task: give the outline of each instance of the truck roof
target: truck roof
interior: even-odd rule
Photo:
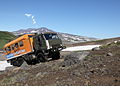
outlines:
[[[5,48],[9,46],[18,42],[24,39],[28,38],[28,36],[31,36],[35,34],[26,34],[24,35],[23,35],[12,41],[4,45],[4,49]]]

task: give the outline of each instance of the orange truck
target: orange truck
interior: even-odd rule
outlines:
[[[57,59],[61,58],[60,57],[60,51],[65,48],[62,43],[61,39],[58,37],[57,33],[49,32],[45,32],[47,33],[35,34],[27,34],[23,35],[12,41],[4,45],[4,51],[5,51],[4,53],[6,57],[8,63],[9,63],[14,66],[18,66],[18,67],[22,65],[25,60],[28,65],[30,65],[35,64],[40,62],[44,62],[48,60],[48,58]]]

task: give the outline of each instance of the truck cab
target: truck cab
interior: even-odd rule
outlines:
[[[39,45],[39,50],[40,48],[48,50],[52,49],[56,49],[61,50],[63,48],[61,39],[58,37],[57,33],[43,33],[45,34],[40,34],[34,37],[33,40],[34,40],[33,43],[35,48],[37,49]]]
[[[60,38],[58,37],[57,33],[49,32],[45,33],[39,34],[34,37],[33,38],[33,44],[34,50],[38,53],[36,54],[43,52],[45,52],[43,53],[47,55],[47,58],[58,59],[60,58],[60,52],[58,51],[60,51],[64,48],[65,48],[62,44],[62,42]]]

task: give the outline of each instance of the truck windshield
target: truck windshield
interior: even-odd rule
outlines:
[[[59,38],[57,34],[49,33],[48,34],[44,34],[44,35],[46,39],[46,40],[53,39],[58,39]]]

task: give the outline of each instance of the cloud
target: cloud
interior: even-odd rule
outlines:
[[[36,24],[36,22],[35,17],[31,14],[27,14],[26,12],[25,16],[30,17],[32,19],[32,23],[35,24]]]
[[[27,14],[26,12],[25,16],[29,17],[33,15],[31,14]]]
[[[32,20],[33,24],[36,24],[36,20],[35,20],[34,16],[32,16]]]
[[[34,19],[34,16],[30,17],[33,19]]]

